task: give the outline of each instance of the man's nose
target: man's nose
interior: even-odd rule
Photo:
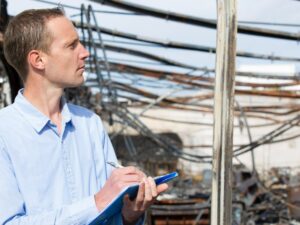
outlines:
[[[90,55],[89,51],[80,43],[81,47],[82,47],[82,51],[80,55],[80,58],[85,59],[89,57]]]

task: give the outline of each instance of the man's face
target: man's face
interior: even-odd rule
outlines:
[[[84,61],[89,55],[89,53],[83,46],[79,41],[78,35],[71,21],[64,17],[58,17],[52,19],[47,22],[47,30],[51,33],[52,37],[52,42],[49,48],[49,53],[45,55],[46,64],[45,65],[45,77],[49,83],[57,87],[63,88],[70,87],[75,87],[81,85],[84,81],[83,75],[85,62]]]

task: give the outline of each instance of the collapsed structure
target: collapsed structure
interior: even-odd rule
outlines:
[[[175,49],[179,51],[192,51],[210,54],[217,52],[215,48],[196,44],[160,40],[115,30],[102,26],[97,19],[97,10],[83,5],[78,9],[80,19],[74,20],[74,24],[78,29],[81,39],[91,53],[87,66],[88,72],[85,86],[79,88],[67,90],[66,95],[69,100],[92,109],[102,117],[107,123],[111,138],[119,158],[125,165],[133,164],[142,167],[148,174],[155,175],[176,169],[181,172],[181,179],[174,183],[172,188],[151,210],[149,216],[149,224],[209,224],[211,181],[213,106],[214,78],[215,69],[204,66],[194,65],[168,58],[135,46],[140,45]],[[235,224],[269,224],[274,223],[289,224],[300,217],[299,201],[300,197],[297,152],[299,144],[300,107],[299,103],[300,91],[300,77],[298,73],[286,75],[236,71],[234,119],[234,177],[233,216]],[[215,29],[216,25],[215,21],[169,12],[129,3],[111,0],[100,2],[139,14],[153,16],[183,23]],[[13,98],[22,85],[15,71],[7,63],[1,50],[2,67],[0,81],[0,94],[1,108],[10,103],[9,95]],[[238,31],[245,34],[296,41],[300,38],[298,34],[244,26],[239,26]],[[237,51],[237,57],[299,63],[300,58],[271,55],[241,51]],[[9,19],[5,4],[2,0],[0,28],[2,33]],[[287,163],[292,167],[280,167],[287,150],[294,161]],[[267,158],[271,158],[278,164],[265,166]],[[276,153],[279,157],[272,157],[269,148],[277,148]],[[10,92],[3,88],[10,83]]]

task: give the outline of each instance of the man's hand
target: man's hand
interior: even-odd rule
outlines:
[[[145,176],[145,174],[136,168],[131,166],[127,167],[121,168],[114,170],[102,189],[94,196],[95,198],[96,205],[99,212],[103,210],[124,188],[134,184],[142,183],[141,182]]]
[[[142,182],[140,183],[138,192],[137,196],[134,200],[130,200],[128,195],[125,196],[123,202],[124,200],[124,205],[122,211],[123,221],[125,225],[134,224],[145,211],[154,201],[159,194],[166,190],[167,190],[168,186],[167,184],[163,184],[156,186],[156,185],[153,178],[151,177],[147,177],[149,178],[144,177]]]

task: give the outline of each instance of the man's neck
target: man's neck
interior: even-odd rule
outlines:
[[[25,85],[23,96],[33,105],[41,112],[48,117],[51,121],[53,123],[57,126],[59,133],[61,132],[61,125],[62,121],[61,110],[61,98],[63,93],[63,89],[53,88],[47,88],[49,89],[33,87],[35,88],[30,87],[30,85]]]

